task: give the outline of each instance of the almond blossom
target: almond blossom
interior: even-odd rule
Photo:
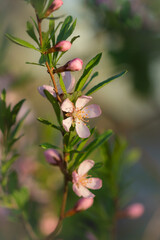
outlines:
[[[87,174],[90,169],[94,166],[95,162],[92,160],[85,160],[80,164],[78,169],[77,171],[73,171],[72,176],[73,187],[73,191],[80,197],[89,198],[93,198],[96,196],[87,189],[100,189],[102,186],[102,180],[98,178],[93,178],[89,175]]]
[[[94,104],[84,107],[92,98],[93,97],[89,96],[82,95],[82,96],[78,98],[75,104],[75,107],[74,105],[68,98],[64,100],[64,101],[61,106],[62,111],[67,112],[67,115],[66,113],[67,118],[63,120],[63,126],[66,131],[69,132],[70,127],[75,124],[76,131],[80,138],[86,138],[90,136],[90,132],[87,126],[86,127],[86,122],[88,122],[88,118],[92,118],[97,117],[101,115],[101,110],[99,106],[99,105]]]
[[[75,84],[75,79],[71,74],[70,72],[64,72],[62,73],[61,73],[66,89],[67,93],[71,93]],[[53,86],[45,85],[41,85],[43,86],[39,86],[38,89],[39,93],[44,97],[46,97],[44,93],[44,90],[48,90],[47,91],[56,98],[56,93]],[[63,94],[63,92],[60,86],[57,85],[59,95],[62,94]]]

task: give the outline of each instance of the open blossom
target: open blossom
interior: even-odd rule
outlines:
[[[46,160],[49,164],[54,165],[58,165],[62,160],[61,156],[57,150],[53,149],[47,149],[44,153]]]
[[[75,79],[71,74],[70,72],[64,72],[62,73],[61,73],[66,89],[67,93],[71,93],[75,84]],[[46,85],[42,85],[44,86],[39,86],[38,89],[39,93],[44,97],[46,97],[44,93],[44,90],[47,90],[52,95],[56,98],[56,94],[54,88],[52,86]],[[59,95],[62,94],[63,94],[63,92],[60,86],[57,85]]]
[[[62,111],[67,112],[66,117],[67,115],[67,118],[63,120],[63,126],[66,131],[69,132],[69,130],[72,124],[75,124],[76,131],[80,138],[86,138],[90,136],[90,132],[87,126],[86,127],[86,122],[88,122],[88,118],[92,118],[100,116],[101,112],[101,110],[99,106],[95,104],[94,104],[84,107],[92,98],[93,97],[89,96],[82,95],[82,96],[78,98],[75,104],[75,107],[74,105],[68,98],[64,100],[64,101],[61,106]]]
[[[102,180],[98,178],[93,178],[91,177],[87,174],[88,172],[94,165],[95,164],[93,160],[84,160],[80,165],[78,169],[78,171],[74,171],[72,174],[73,190],[79,197],[89,198],[93,198],[96,196],[87,189],[100,189],[102,186]]]

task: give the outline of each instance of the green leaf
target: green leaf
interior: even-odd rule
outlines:
[[[3,163],[1,169],[3,175],[5,175],[9,169],[17,159],[17,157],[20,155],[16,154],[14,155],[13,156],[10,160],[9,160]]]
[[[86,83],[82,89],[82,91],[84,91],[94,78],[98,76],[98,72],[95,72],[91,77],[89,81]]]
[[[28,110],[18,122],[16,125],[13,129],[11,133],[11,138],[14,138],[21,126],[24,120],[27,116],[29,114],[30,110]]]
[[[23,209],[26,203],[28,202],[29,198],[29,192],[27,188],[25,187],[23,187],[19,190],[14,191],[12,197],[13,195],[13,198],[16,202],[19,208],[22,209]]]
[[[106,140],[107,141],[112,134],[112,130],[109,130],[104,133],[100,135],[90,143],[82,150],[86,152],[83,155],[79,154],[76,159],[74,165],[74,166],[78,167],[76,166],[79,165],[83,160],[87,159],[88,155],[93,151],[103,144]]]
[[[101,52],[100,54],[98,54],[93,58],[90,60],[86,66],[82,75],[78,81],[75,88],[75,91],[79,91],[82,90],[83,87],[91,73],[93,68],[98,64],[101,58],[102,54]]]
[[[19,187],[17,172],[15,171],[13,171],[9,174],[8,179],[7,188],[9,193],[12,194],[17,188],[18,190],[18,185]]]
[[[70,16],[68,16],[64,21],[61,27],[60,32],[57,38],[57,43],[63,40],[66,40],[73,32],[75,28],[76,24],[76,20],[74,21],[72,25],[71,24],[73,20],[74,19]]]
[[[39,145],[41,148],[46,149],[50,149],[51,148],[56,149],[60,149],[60,148],[56,146],[49,143],[43,143]]]
[[[40,66],[45,67],[45,65],[38,63],[30,62],[26,62],[26,64],[28,64]]]
[[[52,127],[60,131],[62,131],[62,129],[60,127],[53,124],[47,120],[44,119],[39,117],[40,118],[37,118],[38,121],[44,124]]]
[[[7,90],[3,89],[1,95],[2,102],[3,100],[5,103],[6,97],[6,91]]]
[[[122,76],[123,75],[127,73],[126,69],[125,71],[124,71],[119,74],[115,75],[100,83],[95,86],[89,90],[86,94],[87,95],[91,95],[92,94],[103,87],[104,86],[115,79]]]
[[[44,92],[47,98],[52,105],[56,115],[58,122],[60,125],[61,126],[62,125],[61,120],[61,116],[60,107],[56,99],[46,90],[44,90]]]
[[[26,41],[23,40],[12,36],[13,35],[7,34],[5,34],[8,39],[17,44],[24,47],[33,49],[37,51],[41,51],[35,47],[31,44]]]
[[[39,42],[35,34],[34,28],[31,22],[27,21],[27,31],[28,35],[38,44],[39,47]]]
[[[73,44],[73,43],[76,39],[80,37],[80,35],[76,35],[78,36],[73,37],[70,42]]]
[[[57,74],[59,75],[59,82],[62,90],[64,94],[67,94],[66,88],[64,83],[63,80],[63,79],[61,74]]]

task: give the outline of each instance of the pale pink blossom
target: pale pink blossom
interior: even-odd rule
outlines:
[[[92,98],[93,97],[89,96],[82,95],[82,96],[78,98],[75,104],[75,107],[74,105],[68,98],[64,100],[61,106],[62,111],[67,112],[66,117],[67,115],[67,118],[63,120],[63,126],[66,131],[69,132],[70,127],[75,124],[76,131],[80,138],[86,138],[90,136],[90,132],[87,126],[86,127],[86,122],[88,122],[88,118],[92,118],[100,116],[101,112],[99,105],[94,104],[84,107]]]
[[[46,160],[49,164],[54,165],[58,165],[62,160],[61,156],[57,150],[53,149],[47,149],[44,153]]]
[[[88,172],[94,165],[95,164],[93,160],[84,160],[79,166],[78,171],[73,171],[72,176],[73,187],[73,191],[80,197],[89,198],[93,198],[96,196],[87,189],[100,189],[102,186],[102,180],[98,178],[94,178],[90,177],[91,176],[87,174]]]
[[[77,212],[86,210],[92,206],[94,201],[94,199],[92,198],[83,198],[79,199],[74,208],[75,211]]]
[[[45,17],[49,16],[52,12],[57,10],[63,5],[63,1],[61,0],[54,0],[48,9],[45,14]]]
[[[55,51],[60,51],[64,52],[69,50],[70,49],[72,44],[68,41],[61,41],[54,46]]]
[[[125,212],[127,216],[128,217],[132,219],[134,219],[138,218],[142,216],[144,212],[144,205],[140,203],[137,203],[133,204],[126,208],[128,209],[125,209]]]
[[[61,73],[66,89],[67,93],[71,93],[74,87],[75,83],[75,79],[71,74],[70,72],[63,72]],[[46,85],[41,85],[43,86],[39,86],[38,89],[39,93],[44,97],[46,97],[44,93],[44,90],[46,90],[52,95],[56,98],[56,94],[54,88],[52,86]],[[58,95],[63,94],[63,92],[59,84],[59,87],[57,83],[58,92],[60,94]]]

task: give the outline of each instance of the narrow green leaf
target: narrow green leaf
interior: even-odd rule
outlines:
[[[44,124],[52,127],[60,131],[62,131],[62,129],[60,127],[53,124],[47,120],[44,119],[39,117],[40,118],[37,118],[38,121]]]
[[[109,130],[104,133],[100,135],[90,143],[82,150],[86,152],[83,154],[79,154],[75,160],[74,166],[77,167],[83,160],[87,159],[88,155],[93,151],[96,149],[106,141],[107,141],[112,134],[112,130]]]
[[[95,72],[91,77],[89,81],[86,83],[82,89],[82,91],[84,91],[94,78],[98,76],[98,72]]]
[[[60,125],[61,126],[62,125],[61,120],[61,114],[60,107],[56,99],[57,98],[55,98],[46,90],[44,90],[44,92],[47,98],[52,105],[56,115],[58,122]]]
[[[104,81],[98,84],[89,90],[86,94],[86,95],[90,95],[94,93],[95,92],[100,89],[107,84],[117,78],[120,77],[126,73],[128,72],[126,70],[124,71],[119,74],[115,75]]]
[[[28,35],[38,44],[39,47],[39,42],[35,34],[34,28],[31,22],[27,21],[27,31]]]
[[[26,62],[26,64],[28,64],[40,66],[45,67],[45,65],[38,63],[30,62]]]
[[[25,205],[29,199],[29,190],[25,187],[23,187],[19,190],[14,191],[12,197],[13,195],[13,198],[16,202],[19,208],[22,209],[23,209]]]
[[[20,155],[16,154],[14,155],[13,156],[10,160],[9,160],[3,163],[1,169],[3,175],[5,175],[9,169],[17,159],[17,157]]]
[[[40,52],[40,50],[35,47],[31,44],[26,41],[23,40],[12,36],[13,35],[8,34],[5,34],[8,39],[17,44],[24,47],[33,49]]]
[[[99,63],[100,59],[101,59],[102,53],[98,54],[93,58],[90,60],[86,66],[82,75],[78,81],[75,88],[75,91],[79,91],[82,90],[82,89],[91,73],[93,68]]]
[[[7,90],[3,89],[1,95],[2,102],[3,100],[5,103],[6,97],[6,91]]]
[[[63,40],[66,40],[73,32],[75,28],[76,24],[76,20],[74,21],[72,25],[71,24],[73,20],[74,19],[70,16],[68,16],[63,23],[61,27],[60,32],[57,38],[57,43]]]
[[[73,43],[76,39],[80,37],[80,35],[76,35],[78,36],[73,37],[70,42],[73,44]]]
[[[12,110],[12,114],[16,114],[17,115],[22,106],[25,101],[25,99],[23,99],[20,101],[14,106]]]
[[[63,79],[61,74],[57,74],[59,75],[59,82],[62,90],[64,94],[67,94],[66,88],[64,83],[63,80]]]
[[[60,149],[60,148],[56,146],[49,143],[43,143],[39,145],[41,148],[46,149],[50,149],[51,148],[56,149]]]

